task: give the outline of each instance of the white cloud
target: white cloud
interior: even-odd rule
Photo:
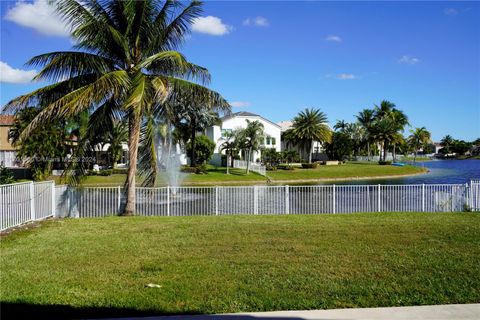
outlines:
[[[228,103],[233,107],[240,108],[248,107],[252,104],[250,102],[242,101],[233,101]]]
[[[328,35],[325,39],[325,41],[336,42],[342,42],[342,40],[339,36],[333,35]]]
[[[459,12],[457,12],[459,11],[453,8],[447,8],[445,9],[444,10],[444,14],[452,16],[457,15],[458,15]]]
[[[337,79],[342,80],[351,80],[358,79],[359,77],[353,74],[343,73],[336,75],[336,77]]]
[[[416,64],[421,61],[419,59],[414,57],[410,55],[404,55],[397,61],[402,64],[407,64],[412,65]]]
[[[228,34],[233,28],[233,27],[223,23],[221,19],[217,17],[211,16],[207,16],[205,17],[199,17],[194,19],[192,26],[192,30],[196,32],[217,36]]]
[[[34,3],[28,3],[24,1],[18,1],[6,14],[5,19],[22,26],[32,28],[45,35],[54,36],[69,36],[69,29],[55,12],[54,8],[47,3],[47,0],[34,0]]]
[[[29,83],[32,79],[37,73],[35,70],[29,70],[27,71],[19,69],[15,69],[10,66],[6,63],[0,60],[0,83],[16,83],[14,84],[22,83]]]
[[[248,26],[269,27],[268,26],[270,25],[268,19],[264,17],[259,16],[255,18],[247,18],[243,21],[243,25]]]

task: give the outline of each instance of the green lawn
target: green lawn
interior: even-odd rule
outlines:
[[[315,169],[309,169],[297,168],[292,171],[284,170],[268,171],[267,175],[272,182],[285,180],[291,182],[307,180],[313,181],[317,180],[334,179],[346,179],[364,177],[366,178],[375,177],[413,174],[425,172],[424,168],[412,166],[397,167],[395,166],[381,166],[376,163],[358,162],[351,162],[344,165],[334,166],[320,166]],[[182,184],[191,185],[240,184],[260,184],[268,182],[266,178],[256,173],[252,172],[247,175],[243,169],[230,169],[230,174],[227,176],[225,168],[217,168],[210,166],[206,174],[185,174],[185,178]],[[123,185],[126,178],[126,174],[116,174],[109,176],[87,176],[83,183],[85,186],[112,186]],[[166,185],[166,177],[164,173],[160,173],[158,179],[157,186]],[[61,183],[60,179],[56,176],[57,183]],[[137,179],[137,183],[141,184],[141,179]]]
[[[297,309],[392,306],[480,302],[480,215],[473,213],[371,213],[340,215],[176,217],[151,217],[76,219],[47,222],[32,230],[14,232],[0,240],[1,255],[0,266],[2,318],[51,318],[149,315],[158,314],[208,313]],[[159,284],[160,288],[145,287],[148,283]]]
[[[402,167],[387,165],[380,166],[375,162],[349,162],[343,165],[329,166],[323,165],[319,166],[315,169],[308,169],[296,168],[294,171],[280,170],[268,172],[269,177],[273,180],[291,180],[314,179],[339,179],[346,178],[369,177],[389,176],[413,174],[424,172],[424,168],[409,165]]]

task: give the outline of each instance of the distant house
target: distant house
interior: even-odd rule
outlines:
[[[314,141],[312,148],[312,161],[324,161],[328,160],[328,156],[326,155],[324,147],[320,141]],[[305,160],[309,159],[308,151],[298,145],[293,145],[284,140],[283,138],[281,148],[283,150],[292,150],[297,151],[301,158]],[[293,122],[291,121],[282,121],[277,123],[281,128],[282,134],[289,129],[292,128]]]
[[[222,118],[221,120],[221,124],[207,128],[206,132],[206,136],[215,142],[215,148],[211,163],[215,165],[220,166],[222,162],[221,158],[224,153],[221,149],[221,146],[224,141],[223,137],[225,132],[237,129],[242,129],[247,127],[247,121],[255,121],[257,120],[263,124],[265,139],[262,148],[272,148],[279,152],[281,151],[281,127],[277,124],[257,114],[243,111],[241,112],[236,112]],[[253,153],[253,161],[259,160],[261,156],[261,150]]]
[[[13,127],[14,121],[14,115],[0,115],[0,163],[3,162],[6,167],[18,167],[19,165],[16,159],[16,148],[12,144],[9,138],[9,130]]]

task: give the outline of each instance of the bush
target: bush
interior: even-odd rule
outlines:
[[[128,170],[127,168],[115,168],[117,169],[112,169],[112,174],[127,174]]]
[[[215,143],[207,137],[203,135],[195,137],[195,164],[201,164],[210,160],[214,152],[215,147]],[[192,145],[191,141],[187,143],[186,149],[187,151],[187,155],[191,160],[192,156]]]
[[[14,177],[12,173],[9,169],[4,166],[3,162],[1,162],[0,165],[0,184],[10,184],[14,182]]]
[[[285,164],[280,164],[282,165],[278,165],[277,167],[278,169],[287,170],[291,170],[289,171],[296,169],[293,166]]]
[[[183,166],[181,168],[181,172],[186,173],[197,173],[197,167]]]
[[[277,167],[275,166],[267,165],[266,168],[267,171],[276,171],[277,169]]]
[[[381,165],[391,165],[392,162],[390,161],[378,161],[378,164]]]
[[[101,176],[108,176],[112,175],[113,170],[109,169],[104,170],[99,171],[99,173],[97,173]]]
[[[314,169],[318,167],[318,163],[302,163],[302,168],[307,169]]]

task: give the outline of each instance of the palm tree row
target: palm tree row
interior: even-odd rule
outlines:
[[[189,32],[190,24],[202,13],[202,2],[195,1],[185,4],[176,1],[134,0],[83,1],[75,0],[60,0],[53,3],[57,12],[71,27],[71,36],[76,44],[73,51],[52,52],[33,57],[27,64],[42,67],[35,79],[54,83],[10,101],[5,108],[12,111],[31,106],[39,106],[41,111],[20,134],[24,138],[46,121],[69,119],[87,110],[89,114],[88,127],[98,127],[116,111],[128,120],[129,167],[126,184],[127,201],[124,210],[125,215],[135,214],[135,188],[137,169],[147,185],[154,185],[156,175],[156,155],[154,146],[155,118],[175,113],[174,109],[181,97],[187,96],[207,108],[228,110],[229,106],[220,94],[205,87],[210,81],[210,75],[207,69],[190,62],[176,50],[181,46]],[[85,164],[75,162],[68,168],[81,174]],[[66,175],[77,180],[77,175]],[[81,153],[81,147],[76,152]]]

